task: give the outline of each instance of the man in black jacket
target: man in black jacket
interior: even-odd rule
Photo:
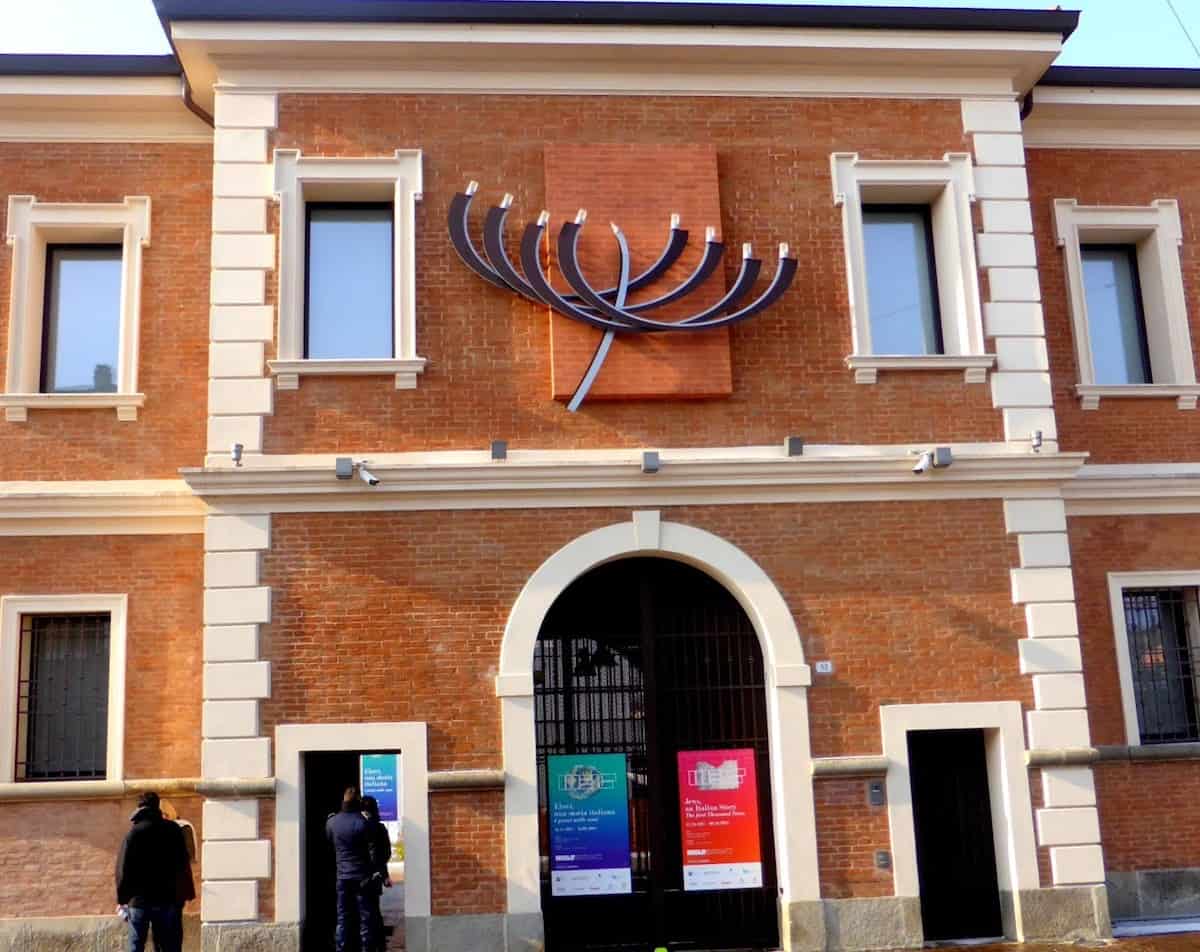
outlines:
[[[356,788],[350,787],[345,791],[340,812],[331,816],[326,823],[326,835],[334,848],[336,867],[337,920],[335,942],[337,952],[354,952],[356,931],[359,938],[361,952],[373,952],[376,946],[370,889],[374,866],[368,825],[361,813],[361,802]]]
[[[367,822],[370,850],[374,867],[374,872],[367,892],[371,903],[372,935],[376,945],[368,952],[384,952],[386,945],[384,938],[384,927],[381,911],[382,888],[392,888],[388,866],[392,851],[392,846],[388,832],[380,818],[377,800],[372,796],[362,796],[362,813]]]
[[[185,903],[195,898],[190,865],[184,834],[178,825],[164,818],[159,807],[159,796],[152,791],[139,796],[138,808],[131,817],[132,827],[123,840],[117,859],[115,876],[118,906],[128,923],[128,952],[143,952],[149,932],[152,928],[158,952],[182,952],[182,910]]]

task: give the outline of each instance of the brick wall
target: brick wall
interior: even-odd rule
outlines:
[[[580,509],[558,519],[537,511],[276,515],[272,522],[272,549],[264,555],[263,584],[272,586],[272,622],[262,629],[262,656],[272,662],[273,696],[261,704],[264,733],[281,723],[428,720],[431,770],[501,766],[500,729],[493,683],[503,631],[512,603],[532,572],[558,548],[585,531],[629,519],[629,509]],[[1021,612],[1011,604],[1008,569],[1016,560],[998,501],[789,506],[689,507],[664,510],[663,517],[714,532],[748,552],[776,582],[797,620],[809,659],[833,659],[836,674],[817,677],[809,694],[814,755],[873,754],[880,752],[879,704],[1016,699],[1031,705],[1029,680],[1019,674],[1015,643],[1025,632]],[[464,815],[457,794],[433,796],[434,911],[486,912],[498,902],[488,873],[503,853],[502,823],[489,795],[478,799],[480,815]],[[864,810],[856,813],[833,789],[824,812],[839,818],[825,834],[822,853],[830,885],[848,895],[877,894],[872,850],[888,846],[877,825],[886,821]],[[473,864],[474,888],[463,892],[454,877]],[[924,542],[937,541],[927,557],[914,557]],[[870,824],[864,839],[854,827],[864,819]]]
[[[203,462],[207,378],[212,151],[210,146],[174,143],[0,143],[0,234],[5,228],[8,194],[33,194],[42,202],[120,203],[127,194],[151,197],[151,244],[143,252],[142,309],[140,323],[139,389],[147,396],[135,422],[120,422],[112,408],[79,410],[30,409],[27,423],[0,423],[0,480],[57,479],[119,479],[176,477],[179,467]],[[0,361],[7,360],[11,248],[0,248]]]
[[[894,888],[892,871],[875,868],[875,851],[890,851],[890,831],[886,806],[869,806],[867,798],[867,781],[861,778],[816,780],[814,787],[821,897],[835,899],[891,896]]]
[[[1200,451],[1200,415],[1177,409],[1174,399],[1102,399],[1098,410],[1083,411],[1074,387],[1080,382],[1067,293],[1063,253],[1055,243],[1053,201],[1058,198],[1076,198],[1081,205],[1146,205],[1158,198],[1179,200],[1184,239],[1179,251],[1192,334],[1193,358],[1200,353],[1200,218],[1200,167],[1193,153],[1177,150],[1121,151],[1031,149],[1026,156],[1042,289],[1047,343],[1061,450],[1090,452],[1090,463],[1137,463],[1195,459]]]
[[[501,790],[477,791],[437,792],[430,797],[430,830],[432,915],[453,915],[461,912],[496,913],[505,911],[507,882],[505,876],[504,827],[504,796]]]
[[[893,442],[1003,439],[1002,422],[986,386],[965,386],[959,372],[883,374],[876,386],[856,385],[842,361],[851,348],[840,209],[833,206],[829,153],[854,149],[871,158],[941,158],[946,151],[969,151],[958,102],[685,97],[335,96],[281,95],[275,146],[321,155],[388,155],[399,146],[424,149],[424,200],[417,208],[418,352],[430,361],[415,391],[395,392],[389,378],[304,379],[299,390],[277,393],[274,416],[266,419],[266,452],[397,451],[433,448],[484,448],[493,438],[507,438],[513,447],[664,446],[775,443],[791,432],[822,442]],[[715,147],[720,178],[721,232],[731,250],[751,240],[771,269],[776,241],[789,240],[801,260],[795,285],[775,307],[730,331],[734,395],[709,401],[592,402],[572,416],[550,398],[550,338],[547,312],[481,282],[457,260],[446,234],[447,203],[471,179],[479,180],[488,203],[507,190],[516,194],[513,224],[534,218],[545,202],[543,152],[546,144],[705,145]],[[732,281],[739,255],[731,254],[724,279]]]
[[[148,536],[0,538],[0,594],[38,595],[55,594],[128,594],[127,632],[125,777],[131,778],[195,777],[199,772],[201,650],[202,536]]]
[[[1198,568],[1194,539],[1200,531],[1200,515],[1162,515],[1158,516],[1091,516],[1068,519],[1080,637],[1093,744],[1127,744],[1108,586],[1109,571],[1172,571]],[[1200,763],[1192,761],[1173,764],[1098,764],[1095,772],[1105,862],[1111,870],[1160,869],[1200,866],[1200,828],[1181,820],[1193,806],[1188,794],[1200,781]]]
[[[114,872],[117,853],[136,805],[136,797],[122,800],[5,803],[0,811],[0,918],[53,917],[72,915],[113,915],[116,903]],[[196,830],[198,853],[201,831],[201,803],[199,799],[171,797],[180,817],[191,822]],[[199,914],[199,902],[192,902],[184,909],[187,915]],[[193,866],[193,878],[199,895],[200,876],[198,863]]]
[[[1116,659],[1113,627],[1106,574],[1112,572],[1189,570],[1200,566],[1194,542],[1200,530],[1200,515],[1165,515],[1157,516],[1075,517],[1068,520],[1092,742],[1101,745],[1127,744]],[[1171,763],[1100,763],[1094,770],[1107,868],[1119,871],[1200,866],[1200,827],[1179,820],[1195,807],[1190,793],[1200,782],[1200,762]]]

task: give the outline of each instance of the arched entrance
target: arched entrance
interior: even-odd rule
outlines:
[[[535,648],[533,674],[537,737],[542,903],[548,949],[557,951],[618,948],[778,948],[765,673],[761,648],[747,614],[724,586],[696,568],[667,559],[635,557],[604,564],[575,580],[557,599],[544,620]],[[600,801],[611,801],[619,815],[595,820]]]
[[[630,520],[584,533],[551,555],[530,577],[512,607],[503,638],[495,690],[500,701],[505,777],[505,864],[507,879],[507,927],[509,934],[537,941],[543,929],[539,835],[538,781],[533,664],[538,635],[555,600],[578,578],[604,564],[632,556],[656,556],[694,566],[721,584],[736,600],[751,622],[763,655],[767,702],[773,842],[781,927],[793,935],[800,919],[820,915],[807,698],[811,677],[792,613],[769,576],[746,553],[717,535],[684,524],[662,520],[656,511],[637,511]]]

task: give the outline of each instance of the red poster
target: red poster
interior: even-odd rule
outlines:
[[[754,751],[749,749],[678,752],[684,890],[689,891],[755,888],[762,886],[762,866]]]

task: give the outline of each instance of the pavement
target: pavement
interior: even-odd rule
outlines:
[[[1200,933],[1131,938],[1089,943],[1044,943],[1028,944],[1008,943],[984,946],[947,944],[939,947],[951,952],[962,950],[966,952],[1082,952],[1093,949],[1103,949],[1107,952],[1200,952]]]

